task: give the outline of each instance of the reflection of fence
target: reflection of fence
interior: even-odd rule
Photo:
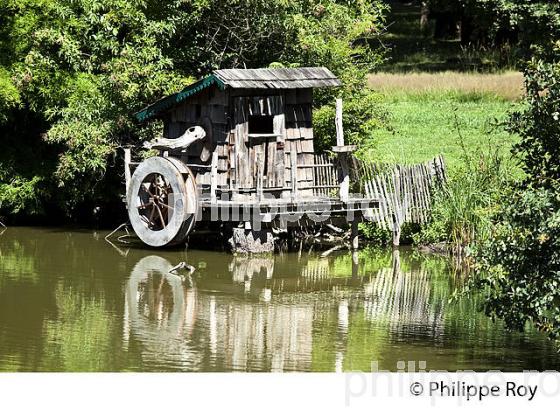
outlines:
[[[427,222],[431,206],[431,191],[434,185],[445,181],[446,177],[445,165],[442,156],[421,164],[407,166],[397,165],[391,168],[385,168],[370,163],[360,162],[358,166],[359,176],[364,185],[366,197],[381,198],[380,208],[371,210],[369,218],[385,229],[393,229],[400,226],[405,222],[417,223],[421,224]]]
[[[364,286],[365,293],[364,308],[366,317],[373,322],[378,323],[383,320],[387,320],[390,326],[395,333],[407,328],[409,332],[415,327],[428,327],[432,329],[433,334],[437,339],[443,332],[443,315],[445,307],[445,300],[437,295],[434,287],[435,283],[428,270],[423,267],[408,272],[401,270],[399,254],[397,250],[393,255],[393,267],[380,269],[370,282]]]

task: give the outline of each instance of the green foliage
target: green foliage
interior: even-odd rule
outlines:
[[[0,124],[4,123],[8,118],[9,114],[11,110],[19,105],[20,101],[19,93],[17,89],[13,84],[7,70],[0,66]]]
[[[29,180],[19,177],[15,177],[8,183],[0,182],[0,208],[4,209],[13,214],[17,214],[25,210],[27,213],[34,214],[41,210],[40,200],[39,198],[42,193],[40,186],[42,181],[42,177],[36,176]]]
[[[527,322],[531,322],[554,338],[560,338],[560,214],[560,150],[558,105],[560,93],[560,73],[558,63],[533,60],[529,63],[525,72],[527,93],[524,109],[512,115],[509,128],[520,135],[521,140],[513,149],[519,157],[526,174],[525,180],[515,186],[515,190],[502,202],[502,207],[493,220],[495,227],[492,237],[480,247],[478,274],[473,284],[487,292],[486,313],[504,319],[511,328],[522,329]]]
[[[502,211],[498,216],[492,240],[487,242],[479,253],[479,262],[478,273],[475,284],[488,293],[485,307],[488,314],[505,320],[506,324],[521,331],[527,322],[531,322],[554,338],[560,337],[560,194],[542,188],[531,190],[518,190],[504,205]]]
[[[31,155],[17,154],[15,166],[0,153],[0,201],[8,211],[28,211],[29,200],[15,204],[34,193],[33,204],[51,194],[56,206],[70,211],[88,200],[115,199],[119,170],[116,159],[117,147],[153,137],[157,124],[140,130],[131,115],[149,103],[177,90],[213,69],[231,67],[261,67],[277,62],[283,65],[326,65],[342,78],[345,85],[341,93],[351,95],[364,87],[366,73],[381,61],[381,55],[367,41],[377,34],[382,26],[385,7],[380,0],[345,2],[333,0],[300,0],[293,2],[282,0],[198,0],[167,2],[148,0],[29,0],[24,2],[0,0],[0,125],[4,124],[7,132],[1,134],[0,143],[7,145],[14,141],[33,140]],[[54,169],[54,176],[43,187],[45,196],[34,188]],[[332,94],[324,93],[317,98],[318,105],[331,100]],[[22,118],[32,118],[35,122],[21,122]],[[8,123],[15,113],[19,120]],[[16,195],[12,188],[20,189]]]
[[[283,60],[291,65],[308,66],[325,66],[332,70],[341,80],[343,84],[342,89],[319,89],[314,92],[315,105],[313,126],[317,150],[329,149],[336,142],[335,117],[335,97],[342,97],[344,101],[343,125],[347,144],[360,143],[371,136],[373,130],[382,127],[386,116],[385,111],[379,106],[380,96],[366,90],[367,74],[383,62],[383,54],[373,48],[371,40],[378,36],[384,22],[384,14],[386,8],[381,1],[361,0],[354,2],[326,1],[312,2],[312,7],[302,1],[299,11],[292,15],[288,23],[296,34],[296,41],[288,50]]]
[[[536,45],[544,50],[552,50],[554,38],[557,38],[560,31],[560,2],[545,0],[453,0],[449,1],[439,0],[429,0],[428,4],[432,13],[443,13],[445,17],[454,21],[449,22],[451,27],[457,22],[461,22],[461,39],[464,44],[472,43],[497,45],[509,42],[519,46],[524,55],[528,55],[532,46]]]
[[[360,233],[366,241],[371,242],[377,245],[385,246],[391,243],[392,235],[390,231],[385,229],[380,228],[378,224],[374,223],[364,222],[359,224],[359,231]]]
[[[468,71],[472,70],[483,71],[496,71],[506,68],[516,67],[517,63],[516,47],[512,44],[483,44],[469,41],[462,43],[458,39],[457,25],[455,21],[449,21],[450,16],[437,15],[438,9],[433,9],[432,18],[425,27],[419,23],[422,18],[422,8],[418,2],[392,2],[391,10],[387,18],[387,32],[383,37],[384,44],[390,49],[388,61],[381,67],[385,71],[399,72],[404,71],[444,71],[449,70]],[[452,31],[449,39],[434,38],[433,34],[438,19],[443,20]],[[457,15],[451,19],[458,19]]]
[[[504,199],[507,194],[509,186],[515,177],[514,168],[508,158],[499,147],[488,147],[486,151],[479,149],[474,152],[469,152],[465,148],[462,167],[457,169],[445,185],[433,191],[433,203],[430,221],[415,238],[415,242],[429,244],[444,242],[452,245],[456,252],[460,252],[465,248],[475,246],[489,238],[493,228],[493,217],[499,209],[499,205]]]
[[[388,115],[386,111],[381,105],[382,98],[379,94],[369,91],[363,91],[343,101],[343,125],[346,144],[355,144],[362,145],[366,139],[370,139],[374,131],[386,126],[386,122]],[[315,144],[316,148],[322,150],[329,149],[336,144],[336,135],[335,118],[336,112],[334,102],[324,105],[314,111],[314,130]]]
[[[355,92],[361,92],[365,84],[366,75],[383,61],[383,55],[372,48],[370,40],[379,35],[384,19],[384,13],[386,9],[382,2],[367,0],[359,0],[354,2],[338,1],[301,1],[297,11],[291,18],[287,24],[296,32],[296,41],[292,46],[284,59],[289,62],[294,62],[304,66],[311,66],[316,65],[329,67],[342,81],[345,87],[340,91],[346,98]],[[320,103],[331,102],[331,98],[321,99],[320,91],[318,96]],[[328,90],[325,95],[330,96]]]
[[[523,167],[529,178],[527,182],[533,185],[546,187],[558,190],[560,182],[560,63],[547,63],[541,60],[532,60],[525,69],[525,81],[527,93],[523,110],[514,113],[510,122],[510,130],[520,135],[521,140],[513,149],[523,160]]]

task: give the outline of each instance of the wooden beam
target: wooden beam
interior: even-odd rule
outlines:
[[[359,246],[359,218],[354,213],[354,218],[351,224],[351,246],[353,251],[354,251],[358,250]]]
[[[125,184],[127,194],[129,192],[128,191],[131,179],[131,174],[130,165],[132,161],[131,160],[131,148],[129,147],[125,147],[124,150],[124,157],[125,179]]]
[[[297,197],[297,164],[297,153],[295,150],[291,150],[293,151],[290,151],[290,161],[291,167],[290,165],[291,177],[292,199],[293,199]]]
[[[263,162],[261,152],[257,152],[256,155],[256,190],[257,200],[261,200],[262,199],[263,191]]]
[[[340,191],[339,195],[341,200],[345,202],[349,199],[350,178],[349,174],[348,159],[346,154],[340,154]]]
[[[210,182],[210,193],[211,201],[212,203],[216,203],[217,199],[217,183],[218,161],[218,154],[215,150],[212,155],[211,167]]]
[[[342,114],[342,99],[338,98],[336,100],[336,115],[335,119],[336,123],[336,130],[337,146],[345,146],[343,129]]]
[[[338,98],[336,100],[336,114],[335,118],[337,145],[333,149],[338,155],[340,165],[339,176],[339,181],[340,186],[339,191],[339,196],[342,201],[347,201],[349,197],[350,178],[349,174],[348,153],[355,151],[354,146],[345,146],[342,116],[343,105],[342,104],[342,99]]]

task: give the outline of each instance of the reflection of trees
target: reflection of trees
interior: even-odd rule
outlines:
[[[0,243],[0,272],[2,272],[2,280],[0,280],[0,288],[4,280],[11,280],[37,282],[38,278],[38,273],[34,258],[20,241],[14,240],[10,240],[10,238],[4,238]]]
[[[398,360],[425,360],[436,369],[460,368],[465,363],[479,363],[478,368],[492,364],[495,369],[505,362],[521,368],[557,368],[553,348],[533,333],[523,335],[508,333],[477,312],[474,301],[464,300],[449,306],[447,300],[458,282],[445,258],[364,249],[357,254],[333,253],[324,259],[315,254],[288,254],[265,257],[236,256],[206,252],[189,252],[189,263],[198,269],[187,281],[167,272],[185,256],[183,252],[165,251],[170,261],[160,256],[146,256],[146,250],[132,248],[124,259],[102,240],[95,240],[91,233],[25,229],[17,235],[10,229],[1,237],[0,247],[0,370],[165,370],[210,371],[251,370],[298,371],[369,370],[372,360],[380,360],[381,368],[394,370]],[[533,359],[526,351],[538,352]]]
[[[112,339],[116,327],[115,318],[108,313],[104,300],[86,298],[82,292],[77,292],[71,288],[58,285],[56,291],[57,317],[52,320],[46,320],[44,324],[44,334],[48,348],[43,357],[42,369],[51,370],[60,369],[64,371],[108,371],[116,368],[115,354],[113,350]]]
[[[123,298],[121,278],[128,271],[126,267],[127,261],[110,248],[92,232],[53,229],[9,228],[0,240],[0,371],[8,369],[31,371],[45,370],[52,371],[102,371],[122,369],[126,362],[122,356],[121,321]]]

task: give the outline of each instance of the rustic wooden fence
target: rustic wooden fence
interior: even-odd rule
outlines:
[[[337,163],[326,153],[314,154],[314,175],[313,194],[317,196],[333,196],[333,194],[338,195],[338,190],[340,186]]]
[[[378,209],[374,209],[366,216],[382,228],[393,230],[394,234],[400,237],[400,227],[406,222],[424,224],[429,220],[432,202],[431,197],[433,190],[445,182],[446,178],[445,164],[442,155],[422,164],[410,165],[399,165],[389,166],[378,165],[357,160],[354,168],[357,173],[357,177],[363,187],[365,196],[380,199],[380,205]]]

